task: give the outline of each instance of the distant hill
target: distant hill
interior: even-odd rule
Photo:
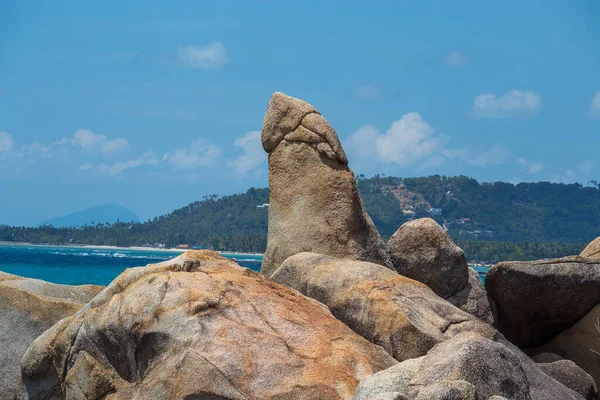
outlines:
[[[546,258],[579,253],[587,243],[600,235],[600,189],[596,186],[586,187],[580,184],[558,184],[546,182],[513,184],[504,182],[482,183],[464,176],[448,177],[436,175],[427,177],[407,178],[377,176],[367,179],[363,176],[357,176],[358,186],[366,207],[376,226],[384,238],[389,238],[401,224],[413,218],[432,217],[446,228],[451,236],[466,250],[469,258],[487,260]],[[142,223],[123,223],[132,217],[119,216],[120,223],[75,229],[27,228],[0,226],[0,240],[55,244],[64,243],[100,244],[125,246],[162,244],[172,247],[182,244],[228,250],[262,252],[266,248],[269,189],[250,188],[246,193],[220,197],[212,195],[167,214]],[[103,222],[102,218],[95,216],[85,222]]]
[[[123,207],[112,204],[103,204],[101,205],[93,206],[82,211],[75,212],[67,215],[46,220],[40,223],[40,226],[45,225],[50,225],[56,228],[73,227],[81,227],[87,225],[102,223],[103,224],[112,224],[119,221],[124,222],[140,222],[139,218],[134,212]]]

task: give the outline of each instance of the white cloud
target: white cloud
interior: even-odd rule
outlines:
[[[155,165],[163,161],[155,156],[154,152],[149,151],[134,159],[112,163],[106,163],[94,164],[89,162],[82,165],[78,168],[82,171],[89,171],[96,175],[115,176],[122,174],[126,170],[146,165]]]
[[[11,151],[13,147],[13,143],[14,143],[11,135],[5,132],[0,132],[0,153],[5,152],[3,153],[7,153]]]
[[[575,182],[575,173],[570,169],[561,169],[559,173],[553,176],[551,180],[552,182],[561,183],[571,183]]]
[[[127,140],[122,138],[112,139],[114,140],[108,140],[106,136],[101,134],[97,134],[87,129],[81,129],[76,131],[72,138],[65,138],[55,143],[60,145],[69,143],[81,147],[85,153],[101,153],[105,155],[113,154],[125,150],[129,148],[129,144]]]
[[[371,100],[375,99],[381,96],[381,90],[375,86],[367,85],[361,85],[363,86],[356,87],[353,92],[353,96],[358,99]]]
[[[456,50],[455,50],[451,52],[444,58],[444,64],[449,67],[457,67],[466,63],[466,56],[463,52]]]
[[[367,158],[375,156],[383,163],[394,163],[401,167],[413,166],[443,151],[449,138],[436,133],[435,129],[429,125],[416,111],[403,115],[400,120],[393,122],[391,127],[382,135],[375,127],[368,125],[359,128],[350,138],[350,146],[360,157]]]
[[[576,166],[581,173],[586,174],[590,172],[594,167],[596,163],[595,161],[591,160],[586,160],[581,162]]]
[[[493,94],[489,93],[479,95],[475,98],[472,110],[476,116],[487,118],[499,118],[516,117],[532,115],[538,112],[542,106],[540,94],[530,90],[525,91],[517,90],[512,90],[497,97]]]
[[[521,157],[517,159],[517,163],[529,174],[535,174],[539,172],[540,172],[546,168],[546,167],[543,163],[529,161]]]
[[[177,57],[186,67],[193,68],[199,68],[205,70],[217,68],[227,64],[229,60],[226,49],[222,42],[216,41],[204,46],[190,45],[180,45],[177,49]]]
[[[205,143],[201,138],[191,143],[189,147],[180,148],[165,154],[163,158],[166,160],[176,168],[182,170],[208,166],[214,164],[221,155],[221,149],[217,146]]]
[[[243,176],[263,163],[267,161],[267,156],[262,147],[261,140],[261,131],[250,131],[234,140],[234,146],[241,148],[244,153],[237,158],[229,163],[229,164],[235,171],[238,176]]]
[[[509,150],[495,143],[490,150],[485,151],[473,157],[466,160],[467,164],[472,165],[478,166],[486,168],[490,166],[500,165],[506,161],[510,154]]]
[[[598,91],[597,91],[590,104],[589,115],[593,117],[600,117],[600,90]]]

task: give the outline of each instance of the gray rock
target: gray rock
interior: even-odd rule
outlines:
[[[547,362],[556,360],[549,359],[547,354],[552,353],[557,357],[561,357],[565,359],[571,360],[593,377],[597,385],[600,381],[600,304],[595,307],[572,327],[564,331],[547,343],[537,348],[528,350],[528,352],[536,362]]]
[[[388,246],[394,267],[398,273],[426,284],[437,294],[443,298],[447,298],[462,290],[468,284],[468,267],[466,257],[463,251],[453,242],[440,225],[430,218],[423,218],[407,222],[400,227],[388,241]]]
[[[310,251],[342,258],[358,259],[377,263],[393,269],[386,245],[379,235],[361,200],[353,173],[347,165],[347,160],[336,133],[316,109],[304,101],[276,92],[271,98],[263,124],[262,137],[263,148],[269,153],[269,173],[270,199],[267,247],[261,269],[262,274],[270,276],[285,259],[299,252]]]
[[[104,288],[92,285],[76,286],[60,285],[34,279],[30,279],[0,272],[0,400],[13,400],[20,375],[20,363],[23,355],[31,343],[44,332],[62,319],[75,313]]]
[[[497,397],[515,400],[584,399],[581,395],[566,387],[543,372],[526,356],[513,345],[487,339],[473,333],[466,332],[435,346],[423,357],[404,361],[388,369],[367,377],[361,381],[353,398],[355,400],[366,400],[392,393],[396,396],[403,396],[407,399],[484,400]]]
[[[495,325],[495,303],[489,298],[478,273],[473,268],[469,268],[469,280],[466,286],[460,291],[447,299],[451,303],[462,310],[467,312],[474,316],[491,325]]]
[[[295,291],[269,281],[263,276],[240,266],[214,252],[199,251],[186,253],[172,260],[144,267],[128,269],[118,277],[98,296],[75,315],[64,319],[34,341],[23,357],[21,399],[42,400],[74,399],[97,400],[108,398],[116,400],[137,399],[342,399],[351,397],[361,378],[397,363],[382,349],[359,336],[333,317],[327,308]]]
[[[575,256],[558,259],[523,262],[502,262],[492,267],[486,276],[485,285],[488,294],[494,301],[497,308],[497,328],[512,342],[521,347],[533,347],[542,345],[563,331],[569,328],[584,316],[596,305],[600,303],[600,259],[592,259]]]
[[[562,384],[580,394],[587,400],[594,400],[598,394],[594,379],[574,362],[569,360],[559,360],[554,362],[538,364],[541,370]]]
[[[530,357],[537,363],[551,363],[555,361],[565,360],[564,359],[564,358],[556,354],[548,352],[547,352],[536,354]]]
[[[403,276],[378,264],[359,261],[338,259],[312,253],[299,253],[285,260],[271,277],[273,281],[287,285],[321,302],[330,308],[333,315],[366,339],[381,346],[390,354],[399,361],[422,356],[436,344],[444,341],[463,331],[473,331],[487,337],[495,337],[496,331],[489,325],[459,309],[437,295],[424,284]]]

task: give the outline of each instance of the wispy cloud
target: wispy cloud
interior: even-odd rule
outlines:
[[[381,89],[371,85],[363,85],[356,87],[353,91],[353,96],[358,99],[365,100],[371,100],[376,99],[380,97],[382,93]]]
[[[129,149],[129,144],[126,139],[120,138],[110,140],[104,135],[95,133],[86,129],[81,129],[76,131],[73,137],[60,140],[55,143],[59,145],[66,144],[70,144],[81,147],[85,152],[92,153],[101,153],[105,155],[113,154],[125,150]]]
[[[507,160],[510,154],[510,151],[504,147],[496,143],[494,143],[491,149],[482,152],[472,157],[468,157],[466,161],[467,164],[481,167],[485,168],[502,164]]]
[[[166,160],[177,169],[186,170],[213,165],[221,155],[222,151],[218,146],[207,143],[202,139],[198,139],[193,141],[190,146],[179,148],[164,155],[164,159]]]
[[[544,164],[527,160],[521,157],[517,159],[517,163],[529,174],[535,174],[539,172],[540,172],[546,168]]]
[[[600,118],[600,90],[595,93],[595,94],[590,104],[589,113],[590,117]]]
[[[195,45],[180,45],[177,49],[177,57],[183,65],[189,68],[197,68],[205,70],[214,69],[225,65],[230,61],[225,47],[221,41],[216,41],[203,46]]]
[[[465,53],[461,51],[457,50],[455,50],[451,52],[444,58],[444,64],[448,67],[457,67],[462,65],[466,63],[467,59]]]
[[[238,177],[243,177],[256,168],[267,161],[267,157],[262,147],[261,140],[261,131],[250,131],[234,140],[234,145],[242,150],[242,154],[234,160],[229,162],[229,164],[234,170]]]
[[[11,135],[5,132],[0,132],[0,153],[7,153],[12,151],[14,141]]]
[[[519,90],[512,90],[499,96],[489,93],[483,94],[476,96],[472,109],[473,115],[484,118],[499,118],[522,117],[535,115],[542,107],[541,96],[537,93],[530,90],[523,91]]]
[[[596,165],[596,161],[592,160],[585,160],[578,163],[577,168],[581,173],[586,174],[590,173],[595,166]]]
[[[82,171],[88,171],[96,175],[111,176],[115,176],[120,175],[127,170],[147,165],[155,165],[162,161],[161,159],[157,158],[153,151],[148,151],[140,156],[133,159],[111,163],[102,163],[96,164],[88,162],[81,165],[79,169]]]

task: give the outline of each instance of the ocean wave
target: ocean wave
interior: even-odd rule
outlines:
[[[86,252],[66,252],[55,251],[49,253],[53,255],[70,256],[78,256],[82,257],[93,256],[102,257],[125,258],[138,259],[161,260],[167,260],[173,257],[172,256],[164,255],[165,256],[153,255],[136,255],[119,252],[108,252],[94,251],[90,253]]]

